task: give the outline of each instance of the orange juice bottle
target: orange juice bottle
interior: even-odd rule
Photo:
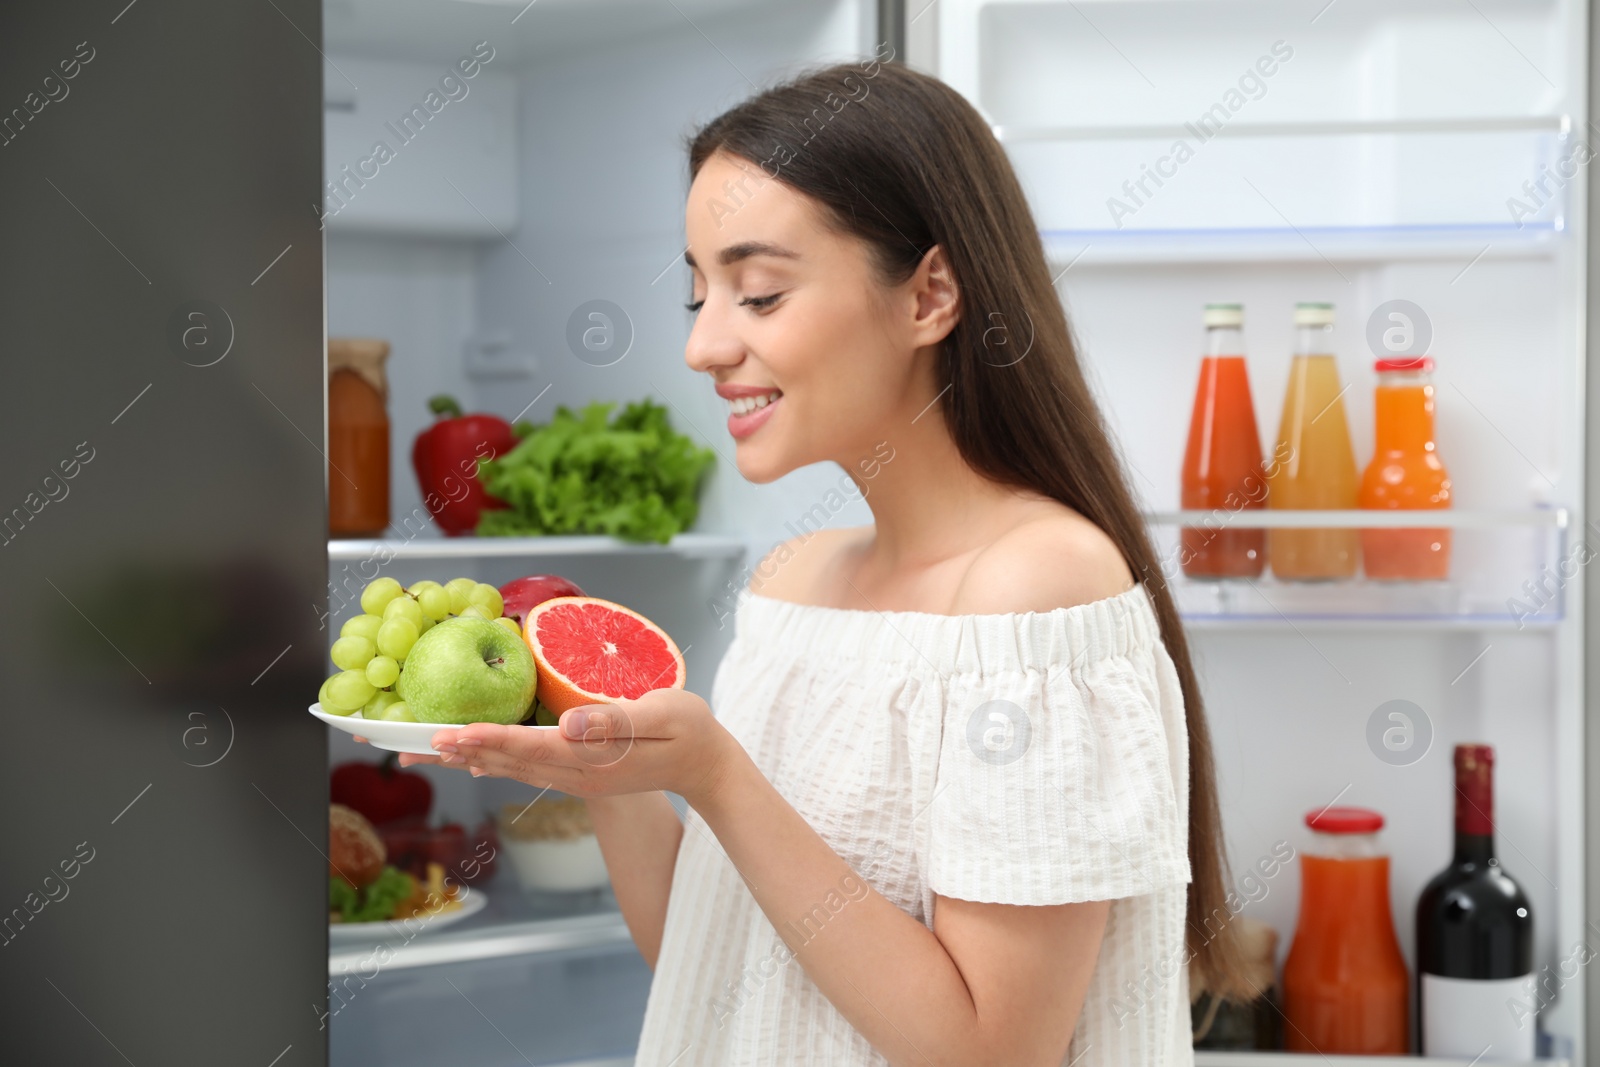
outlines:
[[[1375,839],[1384,822],[1381,814],[1366,808],[1329,807],[1305,816],[1314,840],[1301,855],[1301,904],[1293,939],[1284,967],[1282,981],[1285,1049],[1304,1052],[1405,1055],[1409,1048],[1409,976],[1393,927],[1389,890],[1389,859]]]
[[[1182,528],[1180,562],[1184,575],[1194,578],[1258,577],[1265,563],[1265,531],[1234,525],[1237,511],[1262,508],[1267,491],[1259,435],[1251,397],[1242,338],[1243,309],[1240,304],[1207,304],[1202,315],[1206,331],[1206,352],[1201,364],[1182,469],[1181,507],[1208,512],[1203,526]]]
[[[1299,303],[1295,309],[1296,345],[1280,422],[1277,447],[1268,477],[1268,508],[1294,510],[1353,509],[1357,507],[1359,482],[1332,343],[1333,305],[1325,303]],[[1307,580],[1347,578],[1356,574],[1361,549],[1356,528],[1271,529],[1269,540],[1269,558],[1274,575],[1280,579]]]
[[[1432,382],[1433,360],[1427,356],[1377,360],[1378,383],[1376,391],[1375,454],[1364,475],[1359,495],[1360,507],[1367,509],[1441,509],[1451,507],[1451,483],[1434,442],[1434,388]],[[1413,580],[1442,579],[1448,576],[1451,542],[1450,529],[1421,527],[1400,529],[1366,529],[1360,534],[1366,576],[1380,580]]]

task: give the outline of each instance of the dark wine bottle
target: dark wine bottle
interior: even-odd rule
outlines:
[[[1519,885],[1500,867],[1494,849],[1492,769],[1494,751],[1489,745],[1469,744],[1455,746],[1455,841],[1453,862],[1430,881],[1419,897],[1416,915],[1419,1041],[1421,1055],[1497,1059],[1533,1059],[1536,1043],[1532,908]]]

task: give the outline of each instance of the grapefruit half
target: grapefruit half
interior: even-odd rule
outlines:
[[[632,699],[659,688],[684,688],[687,668],[681,652],[665,631],[642,615],[617,603],[586,596],[554,597],[533,607],[524,620],[524,636],[538,669],[538,700],[558,716],[570,708],[622,698]]]

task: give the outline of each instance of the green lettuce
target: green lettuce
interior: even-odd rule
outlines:
[[[376,880],[358,892],[338,876],[330,876],[330,911],[340,912],[344,922],[367,922],[391,919],[400,902],[411,896],[414,886],[413,877],[391,865],[386,865]]]
[[[596,400],[577,413],[559,406],[551,422],[540,427],[521,420],[512,428],[521,440],[508,454],[479,463],[479,480],[488,493],[510,505],[509,509],[484,510],[475,531],[484,536],[604,534],[627,540],[665,542],[692,525],[698,513],[698,495],[703,476],[714,461],[714,453],[671,429],[666,408],[647,398],[627,404],[613,419],[609,416],[615,404]]]

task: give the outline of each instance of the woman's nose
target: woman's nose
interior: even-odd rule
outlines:
[[[723,321],[715,307],[715,302],[708,298],[697,314],[685,350],[685,361],[692,370],[709,373],[718,368],[735,366],[744,358],[744,348],[736,333]]]

